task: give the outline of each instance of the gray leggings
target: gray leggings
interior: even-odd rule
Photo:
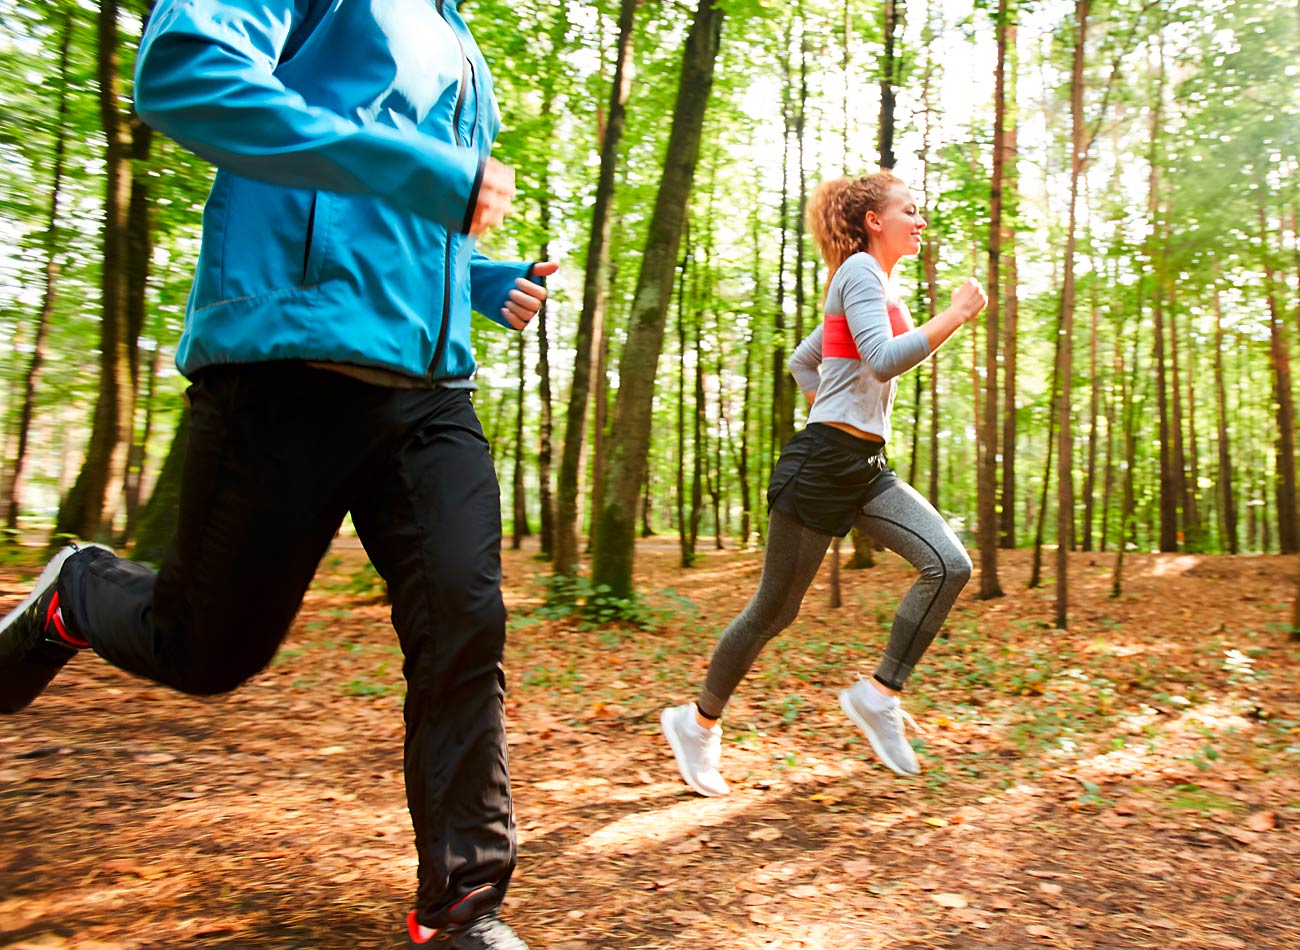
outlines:
[[[889,687],[900,690],[941,627],[956,598],[971,576],[972,563],[961,543],[935,509],[907,483],[888,472],[891,483],[863,506],[854,524],[881,545],[907,559],[921,573],[897,609],[885,655],[876,669],[875,677]],[[708,718],[719,718],[728,700],[765,645],[795,620],[805,593],[815,577],[832,538],[804,527],[795,517],[773,509],[759,589],[745,609],[726,628],[714,652],[698,702],[699,710]]]

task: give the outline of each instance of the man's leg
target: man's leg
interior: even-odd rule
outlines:
[[[59,581],[65,619],[101,655],[118,667],[188,693],[211,694],[231,690],[268,664],[292,621],[304,593],[346,510],[371,435],[361,394],[382,392],[340,376],[291,363],[209,369],[191,389],[191,430],[183,481],[177,535],[157,575],[140,564],[91,550],[68,560]]]
[[[406,788],[419,857],[417,923],[433,929],[464,923],[492,913],[503,897],[515,864],[515,838],[504,727],[502,658],[506,616],[500,592],[500,497],[492,460],[467,391],[461,389],[404,393],[406,435],[387,468],[352,507],[353,522],[375,566],[389,584],[393,622],[405,654],[404,671],[407,680],[405,764]]]

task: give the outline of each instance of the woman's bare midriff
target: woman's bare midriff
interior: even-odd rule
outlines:
[[[836,428],[861,440],[884,444],[885,440],[878,435],[861,430],[849,424],[840,422],[828,421],[823,424]]]

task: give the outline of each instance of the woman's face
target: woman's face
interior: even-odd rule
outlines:
[[[872,250],[892,259],[918,254],[921,246],[921,233],[927,225],[909,189],[902,185],[894,185],[880,212],[867,212],[867,223],[872,239]]]

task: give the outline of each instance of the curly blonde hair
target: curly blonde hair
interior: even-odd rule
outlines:
[[[827,287],[839,267],[854,253],[867,250],[869,237],[864,224],[865,214],[869,211],[882,212],[894,186],[906,186],[902,180],[890,172],[882,171],[855,178],[843,177],[824,181],[812,192],[807,209],[808,226],[828,267]]]

